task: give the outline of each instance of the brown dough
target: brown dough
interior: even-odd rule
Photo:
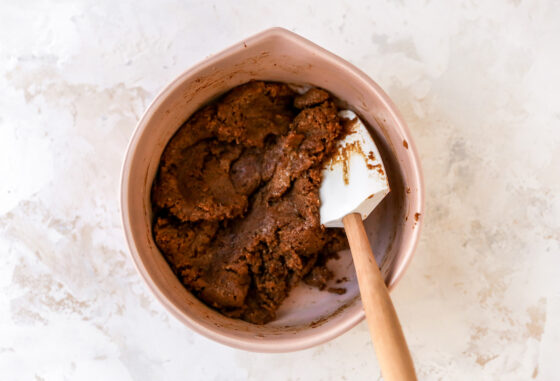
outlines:
[[[327,91],[313,88],[303,95],[296,95],[285,83],[251,82],[233,89],[220,99],[196,112],[179,130],[168,144],[162,156],[158,173],[152,188],[152,202],[154,213],[153,231],[156,243],[183,284],[203,301],[226,315],[261,325],[274,319],[276,310],[294,286],[307,275],[309,284],[324,289],[332,274],[325,266],[327,259],[348,244],[340,229],[326,229],[320,225],[318,194],[323,163],[332,153],[342,130],[335,105]]]

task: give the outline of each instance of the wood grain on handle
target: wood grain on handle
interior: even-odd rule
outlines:
[[[343,223],[349,243],[357,275],[362,302],[365,311],[370,332],[384,380],[389,381],[413,381],[417,380],[412,360],[397,316],[385,284],[375,260],[369,241],[366,234],[360,214],[353,213],[343,217]]]

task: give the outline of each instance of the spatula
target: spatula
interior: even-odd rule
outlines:
[[[344,110],[338,114],[343,119],[349,120],[349,133],[337,143],[338,151],[324,170],[320,193],[321,206],[320,211],[321,223],[326,227],[344,227],[348,239],[357,276],[361,297],[371,336],[384,379],[388,381],[403,381],[416,380],[414,367],[397,315],[390,298],[388,291],[376,262],[362,222],[390,191],[385,169],[378,150],[371,136],[363,122],[352,111]]]

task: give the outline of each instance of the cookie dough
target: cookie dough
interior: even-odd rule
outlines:
[[[153,231],[155,242],[182,283],[201,300],[226,315],[257,324],[264,324],[274,319],[276,311],[291,289],[301,280],[323,289],[333,274],[324,266],[329,257],[348,246],[342,230],[321,227],[319,215],[319,190],[324,163],[334,151],[336,142],[342,132],[337,108],[328,92],[314,88],[300,96],[285,84],[266,82],[250,82],[232,90],[215,102],[200,109],[181,127],[165,148],[151,193],[154,216]]]

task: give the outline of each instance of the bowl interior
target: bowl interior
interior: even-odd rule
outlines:
[[[202,334],[228,345],[250,350],[274,352],[302,349],[328,340],[349,329],[363,318],[358,288],[350,254],[343,251],[338,260],[329,262],[329,266],[335,273],[335,280],[346,278],[345,282],[333,286],[347,288],[347,293],[340,295],[324,292],[302,285],[293,290],[278,312],[278,319],[262,327],[225,317],[204,305],[184,288],[174,275],[153,241],[151,226],[150,190],[163,149],[176,131],[197,109],[232,88],[251,80],[268,80],[322,87],[346,103],[369,125],[385,164],[391,191],[365,222],[375,255],[388,285],[392,287],[402,273],[417,240],[418,230],[415,213],[421,213],[421,188],[418,169],[413,148],[405,127],[383,92],[368,78],[348,63],[290,32],[274,29],[255,36],[205,61],[177,78],[156,98],[143,117],[131,141],[123,169],[122,202],[124,228],[135,263],[148,285],[158,298],[176,317]]]

